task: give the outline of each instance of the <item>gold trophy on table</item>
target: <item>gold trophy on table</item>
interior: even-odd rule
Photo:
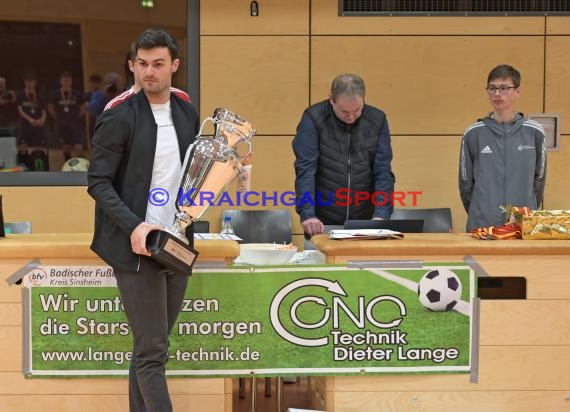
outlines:
[[[147,238],[147,249],[151,252],[152,258],[159,262],[164,266],[179,273],[189,273],[199,253],[193,247],[193,231],[189,231],[190,240],[187,236],[186,232],[191,223],[199,219],[229,185],[240,173],[240,158],[237,152],[237,146],[243,143],[248,144],[248,155],[252,151],[251,141],[256,131],[248,121],[227,109],[217,107],[212,117],[205,118],[202,123],[196,140],[188,149],[185,159],[179,193],[176,203],[177,211],[174,222],[171,226],[150,232]],[[205,125],[210,122],[214,127],[214,134],[210,136],[202,133]],[[203,201],[203,194],[208,194],[208,201]]]

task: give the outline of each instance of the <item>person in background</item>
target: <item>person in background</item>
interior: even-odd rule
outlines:
[[[16,93],[12,90],[7,89],[6,79],[0,76],[0,127],[10,127],[15,129],[18,119],[18,113],[16,99]]]
[[[72,88],[73,79],[71,72],[63,72],[60,77],[60,87],[51,93],[49,101],[48,110],[51,116],[54,120],[55,129],[58,139],[62,144],[62,148],[65,162],[73,157],[84,157],[84,120],[86,112],[83,93]]]
[[[44,100],[38,93],[36,88],[37,84],[36,75],[27,72],[24,76],[24,90],[18,93],[16,100],[20,119],[19,124],[19,140],[17,160],[18,164],[25,165],[29,169],[33,171],[45,171],[49,170],[48,157],[45,132],[45,124],[47,116],[46,111],[46,104]]]
[[[545,133],[541,125],[535,121],[526,119],[523,114],[516,111],[514,106],[521,93],[521,75],[516,69],[509,65],[502,64],[492,69],[488,76],[486,90],[493,111],[470,126],[465,130],[461,143],[459,165],[459,193],[468,216],[466,228],[469,233],[474,228],[504,225],[508,217],[501,211],[501,206],[518,206],[536,209],[542,205],[546,176],[546,150]]]
[[[97,118],[103,111],[108,102],[121,93],[124,88],[124,79],[120,74],[113,72],[109,72],[105,74],[103,82],[103,87],[92,95],[92,97],[88,105],[88,112],[97,119]]]
[[[98,119],[92,144],[92,153],[88,176],[88,192],[96,200],[95,229],[91,248],[113,268],[126,314],[133,336],[133,347],[129,373],[129,403],[131,412],[146,411],[171,412],[172,408],[165,375],[165,366],[168,359],[168,339],[180,310],[187,286],[189,273],[177,273],[163,267],[151,259],[146,247],[146,238],[149,232],[170,225],[173,221],[176,210],[175,199],[161,207],[150,203],[148,196],[152,188],[163,188],[172,194],[177,192],[180,181],[182,162],[188,147],[194,141],[199,129],[199,118],[194,106],[171,91],[172,74],[179,68],[178,47],[174,38],[164,30],[148,29],[135,39],[131,47],[131,62],[133,73],[143,89],[120,104],[103,112]]]
[[[101,76],[97,74],[92,74],[89,78],[89,89],[85,92],[85,96],[86,107],[89,108],[91,100],[92,100],[93,94],[101,90],[103,80]],[[93,135],[95,126],[96,115],[89,110],[87,110],[88,117],[88,121],[89,139],[91,139]]]
[[[383,111],[365,103],[365,87],[364,80],[356,74],[340,74],[333,80],[329,98],[311,106],[304,111],[292,144],[295,157],[295,173],[296,209],[299,214],[306,238],[323,232],[326,225],[343,225],[347,219],[389,219],[393,209],[392,205],[383,198],[377,198],[377,203],[382,205],[375,206],[372,200],[360,201],[358,206],[354,203],[354,191],[364,191],[371,194],[376,191],[381,191],[389,195],[393,192],[395,179],[391,166],[392,157],[391,138],[387,118]],[[339,188],[343,195],[350,195],[350,202],[337,196]]]
[[[89,78],[89,88],[85,93],[85,101],[88,102],[91,100],[93,94],[98,91],[101,90],[103,80],[101,76],[97,74],[92,74]]]

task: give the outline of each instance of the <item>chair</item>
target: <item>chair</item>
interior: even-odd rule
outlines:
[[[423,233],[444,233],[453,232],[452,223],[451,208],[431,208],[423,209],[413,208],[399,209],[395,208],[391,216],[391,219],[420,219],[424,220]]]
[[[209,233],[209,228],[210,226],[208,221],[194,221],[193,224],[194,233]]]
[[[242,239],[244,243],[292,243],[292,233],[291,218],[289,210],[222,210],[222,223],[226,216],[231,217],[231,223],[236,235]]]

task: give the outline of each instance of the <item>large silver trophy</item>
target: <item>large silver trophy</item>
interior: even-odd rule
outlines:
[[[248,145],[248,154],[251,153],[251,140],[256,132],[250,123],[238,115],[226,109],[219,108],[214,111],[213,116],[205,119],[202,123],[196,141],[188,148],[180,186],[179,195],[176,202],[177,211],[174,223],[170,226],[160,231],[151,231],[147,237],[147,248],[151,253],[152,257],[166,267],[172,269],[178,273],[189,273],[199,253],[193,247],[193,230],[190,230],[187,238],[187,227],[200,218],[230,184],[240,173],[240,158],[237,152],[237,147],[243,143]],[[214,135],[203,135],[204,126],[211,122],[214,127]],[[202,201],[205,197],[209,201]]]

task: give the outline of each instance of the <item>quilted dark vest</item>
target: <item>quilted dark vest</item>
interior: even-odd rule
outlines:
[[[374,192],[373,164],[377,149],[380,133],[386,119],[384,112],[371,106],[365,105],[360,118],[352,125],[348,125],[342,122],[335,116],[330,101],[326,100],[308,108],[308,113],[315,123],[319,137],[319,145],[320,155],[318,161],[316,176],[316,198],[315,212],[325,225],[342,225],[347,219],[370,219],[374,211],[374,206],[371,201],[361,201],[357,207],[354,203],[354,191]],[[337,202],[345,204],[340,206]]]

